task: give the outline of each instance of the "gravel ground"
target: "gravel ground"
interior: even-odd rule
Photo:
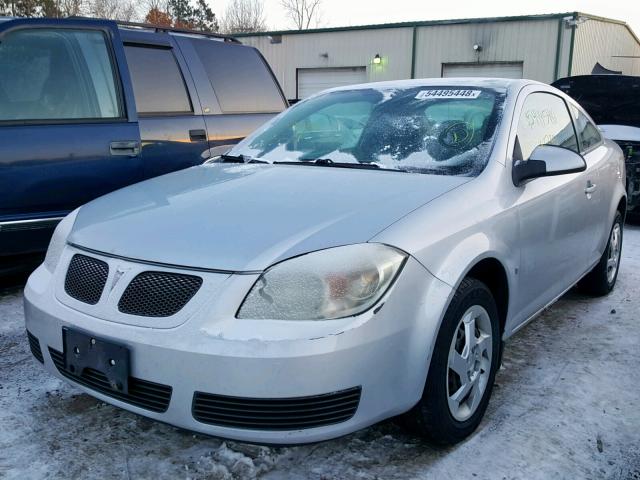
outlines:
[[[29,354],[23,326],[22,295],[19,288],[0,292],[0,478],[15,479],[48,478],[155,479],[174,478],[213,479],[430,479],[547,479],[551,478],[640,480],[640,328],[638,312],[640,308],[640,227],[629,226],[626,230],[622,265],[616,289],[607,298],[591,299],[572,291],[508,342],[503,363],[486,417],[478,430],[468,441],[447,450],[433,450],[389,421],[334,441],[301,447],[271,448],[215,439],[173,428],[109,406],[46,374]]]

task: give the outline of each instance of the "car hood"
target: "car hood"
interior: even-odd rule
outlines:
[[[599,125],[605,137],[615,141],[627,141],[640,142],[640,128],[631,126],[623,125]]]
[[[382,171],[322,167],[248,164],[239,165],[213,164],[192,168],[146,181],[104,196],[82,207],[68,240],[70,244],[117,256],[167,264],[228,271],[261,271],[277,261],[314,250],[367,241],[394,222],[425,203],[470,180],[464,177],[451,177]]]

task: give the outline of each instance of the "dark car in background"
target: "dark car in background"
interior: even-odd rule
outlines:
[[[257,50],[225,36],[91,19],[0,19],[0,266],[12,256],[45,250],[56,223],[73,209],[101,195],[139,181],[202,163],[220,147],[237,142],[288,105],[269,66]]]
[[[628,213],[637,218],[640,214],[640,77],[622,75],[604,74],[602,75],[587,75],[563,78],[556,81],[552,85],[574,98],[590,115],[602,131],[605,136],[619,144],[625,154],[626,160]]]

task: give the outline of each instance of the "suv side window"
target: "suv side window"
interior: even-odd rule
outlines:
[[[125,45],[125,52],[133,86],[137,112],[143,115],[148,114],[169,113],[187,114],[193,111],[192,106],[181,71],[171,49],[154,47],[148,47]]]
[[[598,129],[589,119],[586,115],[573,105],[570,105],[570,109],[579,141],[581,153],[585,153],[602,141],[602,137]]]
[[[114,71],[107,38],[103,32],[96,30],[49,28],[31,28],[8,32],[0,44],[0,121],[11,122],[31,122],[42,123],[48,121],[57,122],[122,118],[120,89]]]
[[[205,39],[192,39],[191,41],[211,83],[223,113],[272,113],[281,112],[285,107],[284,101],[272,75],[262,58],[254,48]]]
[[[531,94],[526,98],[520,114],[517,131],[516,143],[514,151],[514,160],[528,160],[534,149],[540,145],[550,145],[563,147],[578,152],[579,150],[573,125],[564,100],[553,94],[541,92],[536,92]]]

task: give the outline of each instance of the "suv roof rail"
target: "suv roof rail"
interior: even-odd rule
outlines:
[[[191,29],[160,26],[148,23],[144,23],[123,21],[115,21],[118,25],[127,27],[151,29],[157,32],[169,32],[202,36],[218,39],[228,42],[235,43],[241,43],[239,40],[231,36],[226,35],[213,32],[202,31]]]
[[[157,33],[169,32],[176,33],[202,36],[222,40],[226,42],[242,44],[239,40],[231,36],[212,32],[208,32],[190,29],[156,25],[149,23],[133,22],[127,21],[113,20],[120,26],[151,30]],[[70,19],[96,19],[91,17],[77,16],[71,16]]]

